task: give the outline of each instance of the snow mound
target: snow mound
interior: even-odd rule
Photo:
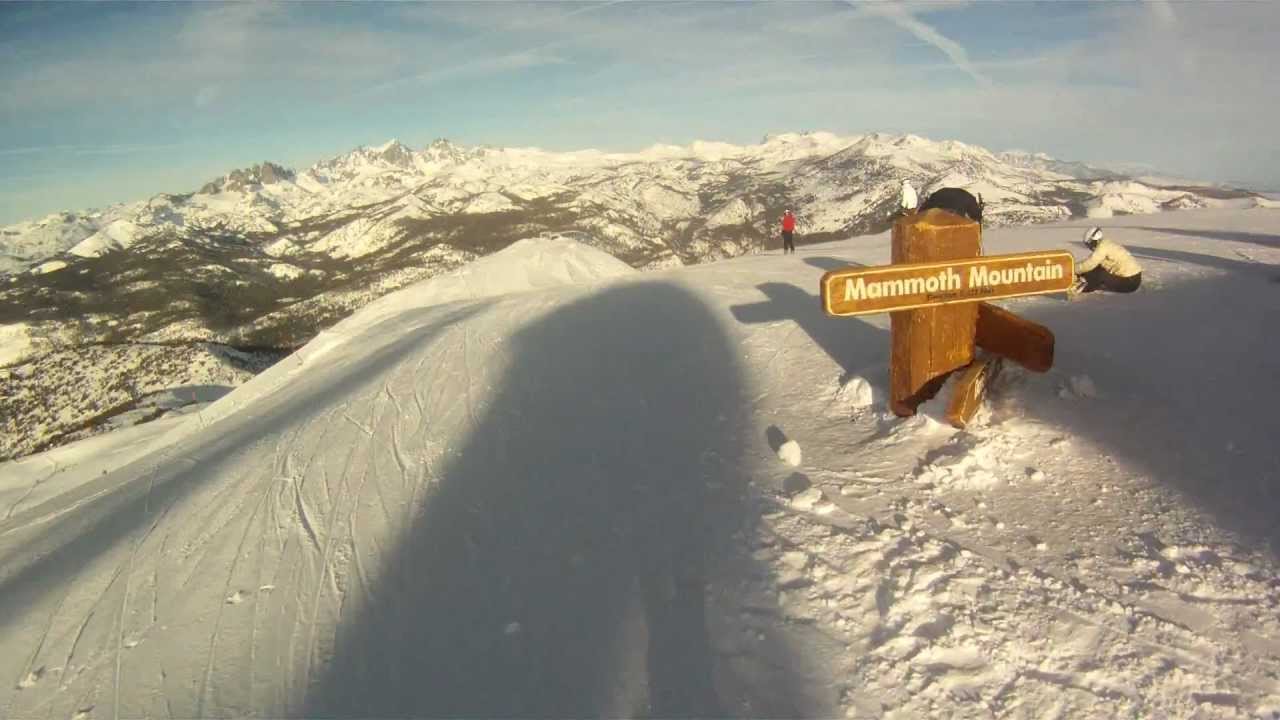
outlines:
[[[344,337],[357,334],[381,320],[411,309],[457,302],[479,300],[570,285],[595,283],[634,275],[637,271],[611,255],[570,238],[555,236],[520,240],[498,252],[481,258],[448,275],[433,277],[380,298],[318,336],[298,353],[302,359],[313,359]]]
[[[633,275],[637,272],[627,264],[603,251],[569,238],[554,237],[522,239],[503,250],[480,259],[451,274],[429,279],[383,299],[396,307],[433,305],[459,301],[481,299],[572,284],[594,282]]]

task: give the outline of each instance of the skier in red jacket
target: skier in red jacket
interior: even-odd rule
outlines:
[[[788,251],[794,253],[795,249],[793,239],[796,222],[795,217],[790,209],[787,209],[782,219],[782,227],[783,249],[785,255]]]

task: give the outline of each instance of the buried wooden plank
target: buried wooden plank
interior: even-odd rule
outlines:
[[[945,417],[952,426],[962,429],[970,422],[984,401],[988,389],[1001,370],[1003,360],[999,356],[990,355],[979,358],[959,373],[953,385],[953,395],[949,402]]]
[[[987,303],[979,303],[976,328],[976,343],[979,348],[1004,357],[1034,372],[1045,372],[1053,367],[1055,335],[1046,327],[1021,317],[998,306]]]

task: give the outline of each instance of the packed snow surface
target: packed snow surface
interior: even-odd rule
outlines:
[[[1144,266],[1144,287],[1133,296],[1037,297],[1004,303],[1057,333],[1056,367],[1042,376],[1007,366],[978,420],[962,432],[939,421],[937,402],[905,420],[885,411],[889,317],[826,318],[815,295],[821,273],[838,266],[888,262],[887,234],[803,247],[793,255],[760,255],[664,272],[636,273],[568,240],[531,240],[445,276],[390,294],[203,409],[0,465],[0,678],[0,717],[450,716],[1053,717],[1271,717],[1280,710],[1280,456],[1273,419],[1280,396],[1280,216],[1270,210],[1213,210],[1106,221],[1106,235],[1126,245]],[[1069,247],[1082,257],[1079,223],[988,231],[987,253]],[[805,449],[790,463],[785,442]]]

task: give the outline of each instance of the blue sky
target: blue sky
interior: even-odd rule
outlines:
[[[1270,73],[1280,62],[1280,3],[888,2],[594,2],[375,4],[0,3],[0,223],[194,188],[232,169],[267,159],[298,167],[394,136],[415,147],[441,136],[466,144],[638,150],[658,142],[683,144],[698,139],[756,143],[765,133],[803,130],[908,132],[1008,149],[1040,150],[1064,159],[1133,163],[1198,178],[1280,188],[1280,157],[1274,124],[1280,100]]]

